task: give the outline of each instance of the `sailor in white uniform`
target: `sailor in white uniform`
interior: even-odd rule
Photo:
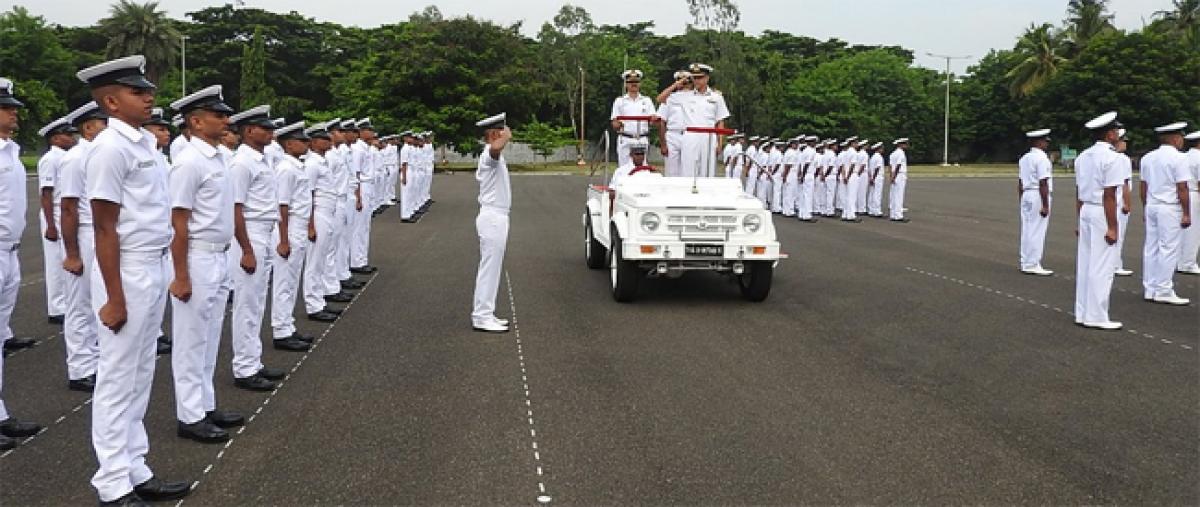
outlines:
[[[882,153],[883,147],[883,142],[877,142],[870,147],[872,152],[867,169],[868,173],[868,178],[867,185],[868,189],[867,212],[870,216],[877,218],[883,218],[883,213],[882,202],[884,182],[883,173],[883,168],[885,164]]]
[[[1019,268],[1023,273],[1038,276],[1050,276],[1054,272],[1041,266],[1047,229],[1050,220],[1051,204],[1051,195],[1053,188],[1051,161],[1045,151],[1050,142],[1051,129],[1040,129],[1025,133],[1031,149],[1019,159],[1018,196],[1021,224],[1019,255]]]
[[[782,163],[783,167],[780,179],[782,183],[780,211],[784,216],[792,217],[796,215],[799,180],[800,152],[798,147],[802,136],[793,138],[789,141],[787,149],[784,154]]]
[[[1191,202],[1188,182],[1192,179],[1186,155],[1179,151],[1183,146],[1183,136],[1188,123],[1178,122],[1156,128],[1161,144],[1159,148],[1143,156],[1141,162],[1141,183],[1140,194],[1145,207],[1145,219],[1146,231],[1143,253],[1143,297],[1148,301],[1173,305],[1187,305],[1191,300],[1177,296],[1174,289],[1173,276],[1178,263],[1183,231],[1191,227]]]
[[[631,174],[639,174],[643,172],[652,172],[657,173],[657,170],[646,164],[646,153],[649,145],[638,143],[632,143],[628,145],[629,155],[629,163],[616,168],[609,182],[609,187],[615,187],[620,183],[627,180]]]
[[[1133,271],[1125,268],[1123,261],[1123,252],[1132,202],[1131,194],[1132,168],[1132,161],[1127,154],[1127,131],[1123,128],[1118,131],[1119,139],[1116,148],[1120,159],[1118,163],[1122,178],[1122,183],[1117,192],[1118,224],[1118,233],[1116,268],[1113,273],[1117,276],[1131,276]]]
[[[746,193],[753,195],[757,195],[757,187],[760,171],[759,165],[757,163],[760,150],[759,146],[760,140],[760,136],[751,136],[749,139],[749,146],[745,148],[742,158],[743,172],[745,178],[744,185]]]
[[[690,67],[695,88],[689,93],[682,94],[681,123],[683,128],[693,127],[724,128],[726,119],[731,116],[722,94],[709,86],[709,78],[714,69],[706,64],[696,63]],[[688,132],[685,130],[681,141],[681,168],[683,176],[715,177],[714,161],[718,156],[723,145],[720,135],[705,133]]]
[[[509,331],[508,322],[495,316],[495,308],[501,277],[509,227],[509,213],[511,206],[511,190],[508,169],[502,153],[512,136],[511,131],[506,125],[506,114],[502,113],[477,122],[476,126],[484,129],[484,148],[480,156],[475,177],[481,186],[479,195],[480,211],[476,219],[476,227],[480,242],[480,259],[475,286],[472,319],[473,329],[480,332],[503,333]]]
[[[861,222],[861,219],[857,217],[858,213],[857,203],[858,205],[859,188],[863,181],[864,172],[868,157],[865,153],[859,150],[859,142],[856,138],[852,138],[848,148],[845,153],[845,188],[843,198],[843,205],[842,220],[848,222]]]
[[[332,137],[326,129],[328,124],[322,123],[305,130],[304,134],[310,138],[310,150],[305,157],[304,164],[307,179],[312,189],[312,208],[309,228],[314,234],[306,248],[303,276],[303,292],[306,313],[313,314],[324,310],[330,312],[334,311],[326,306],[326,302],[345,303],[353,300],[353,295],[344,291],[330,280],[324,272],[328,265],[329,251],[336,246],[332,243],[334,223],[334,210],[338,202],[338,196],[331,190],[334,186],[334,172],[325,156],[332,151]],[[277,348],[286,348],[290,350],[300,350],[297,341],[304,342],[303,351],[312,340],[297,333],[290,339],[292,347],[288,347],[288,340],[275,342]]]
[[[726,177],[741,180],[741,156],[743,152],[743,142],[744,136],[740,134],[734,134],[728,138],[728,143],[722,155],[722,159],[724,164]]]
[[[664,175],[672,177],[682,176],[684,172],[682,168],[682,139],[686,126],[682,112],[684,105],[684,98],[690,94],[694,85],[690,71],[675,71],[674,76],[675,82],[661,92],[657,98],[659,105],[657,112],[659,123],[660,152],[664,158]]]
[[[816,176],[816,162],[819,155],[816,145],[817,136],[811,135],[805,137],[805,143],[800,153],[798,172],[797,218],[802,221],[810,223],[816,222],[813,217],[814,207],[814,196]]]
[[[373,147],[368,143],[374,139],[374,128],[369,118],[362,118],[355,123],[355,128],[358,133],[358,138],[351,146],[352,170],[357,172],[357,181],[361,205],[361,209],[356,206],[356,213],[350,248],[350,272],[360,274],[372,274],[378,269],[369,265],[371,219],[374,203],[374,195],[373,176],[376,170]]]
[[[1122,126],[1117,120],[1117,112],[1109,112],[1086,123],[1086,127],[1093,133],[1096,143],[1078,155],[1075,161],[1078,219],[1078,239],[1074,317],[1076,323],[1085,327],[1106,330],[1122,329],[1122,323],[1109,319],[1109,304],[1116,262],[1117,251],[1115,247],[1119,235],[1117,218],[1116,195],[1122,182],[1122,176],[1119,166],[1120,159],[1114,147],[1119,137],[1118,129]]]
[[[895,147],[889,157],[889,167],[888,176],[891,185],[889,195],[890,220],[898,222],[906,222],[910,221],[904,216],[904,202],[907,179],[908,167],[906,151],[909,145],[909,138],[899,138],[892,143]]]
[[[60,216],[61,190],[56,180],[61,162],[67,151],[75,144],[74,129],[64,117],[51,122],[38,131],[38,136],[45,139],[49,148],[37,163],[37,172],[40,198],[39,215],[42,237],[44,277],[46,292],[48,322],[55,324],[62,324],[66,310],[65,287],[65,274],[61,268],[62,258]]]
[[[650,98],[640,93],[640,86],[644,73],[639,70],[633,69],[622,72],[621,77],[624,82],[625,93],[614,100],[610,117],[611,126],[617,135],[617,157],[619,166],[626,165],[629,161],[629,151],[628,144],[633,143],[647,144],[650,121],[624,121],[617,118],[623,116],[651,116],[655,114],[655,106]]]
[[[1200,131],[1196,131],[1184,136],[1185,141],[1189,148],[1186,154],[1188,166],[1191,178],[1188,182],[1188,191],[1192,225],[1200,221],[1200,168]],[[1200,264],[1197,259],[1200,254],[1200,226],[1192,226],[1184,230],[1180,256],[1177,266],[1177,272],[1184,274],[1200,275]]]
[[[156,145],[155,137],[139,125],[150,119],[154,97],[154,85],[144,78],[145,57],[136,55],[105,62],[78,72],[76,76],[91,87],[91,96],[109,116],[108,127],[97,137],[85,162],[86,196],[90,200],[95,238],[95,260],[91,281],[93,309],[98,319],[99,358],[92,406],[91,435],[99,466],[91,481],[101,502],[122,503],[179,499],[189,494],[191,481],[166,481],[156,477],[145,462],[150,443],[143,422],[154,376],[157,339],[160,335],[168,283],[167,248],[171,237],[167,166]]]

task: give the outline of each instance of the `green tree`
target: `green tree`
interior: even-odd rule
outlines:
[[[21,113],[21,127],[16,136],[17,141],[27,148],[34,148],[40,140],[36,134],[37,129],[67,111],[66,95],[77,80],[73,77],[76,68],[73,64],[71,53],[62,46],[54,30],[46,25],[44,17],[31,15],[24,7],[16,6],[10,11],[0,14],[0,73],[14,81],[16,94],[27,107]]]
[[[576,142],[571,126],[557,126],[539,121],[535,118],[531,118],[531,120],[514,133],[514,140],[527,144],[536,153],[546,159],[557,152],[562,147],[570,146]]]
[[[1056,74],[1068,59],[1060,55],[1062,46],[1058,34],[1053,26],[1047,23],[1039,26],[1031,25],[1018,40],[1016,47],[1017,62],[1006,75],[1010,82],[1010,91],[1013,96],[1022,97],[1030,95]]]
[[[267,83],[265,77],[265,51],[261,27],[256,27],[251,43],[244,48],[242,62],[240,89],[240,103],[243,110],[265,104],[273,104],[276,95],[273,90]]]
[[[1068,16],[1065,22],[1065,38],[1069,55],[1076,55],[1084,49],[1093,37],[1115,30],[1112,23],[1114,16],[1108,10],[1108,0],[1068,0]]]
[[[107,58],[114,58],[137,54],[145,55],[146,61],[146,75],[153,83],[176,64],[181,42],[181,33],[163,11],[159,10],[158,1],[150,1],[143,4],[135,3],[129,0],[119,0],[110,9],[109,17],[99,20],[99,26],[109,38],[105,53]]]
[[[1002,161],[1012,162],[1014,153],[1020,153],[1025,143],[1022,133],[1040,127],[1036,116],[1031,123],[1024,122],[1021,112],[1021,99],[1015,98],[1010,92],[1008,73],[1016,57],[1011,50],[990,52],[968,70],[969,76],[953,88],[952,133],[957,141],[952,146],[960,148],[963,159],[972,162]]]
[[[1173,10],[1159,11],[1155,14],[1169,31],[1182,36],[1187,44],[1195,51],[1200,50],[1200,0],[1173,0]]]

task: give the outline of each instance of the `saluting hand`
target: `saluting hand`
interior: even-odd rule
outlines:
[[[108,328],[114,333],[118,333],[125,324],[127,320],[127,313],[124,304],[114,304],[109,300],[99,309],[98,314],[99,319],[104,326]]]

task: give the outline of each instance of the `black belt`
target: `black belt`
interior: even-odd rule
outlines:
[[[625,133],[621,132],[623,133],[619,133],[620,136],[634,139],[638,139],[644,137],[646,137],[646,135],[634,135]]]

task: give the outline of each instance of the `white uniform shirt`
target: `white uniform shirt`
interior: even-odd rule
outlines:
[[[759,147],[752,145],[746,147],[742,157],[742,162],[752,161],[757,162],[757,158],[759,153]]]
[[[655,106],[650,98],[639,94],[636,98],[626,94],[616,98],[613,103],[610,120],[615,120],[619,116],[647,116],[655,114]],[[649,124],[645,121],[623,121],[621,132],[631,137],[642,137],[647,135],[649,131]]]
[[[435,159],[435,155],[433,147],[431,143],[426,143],[422,148],[425,156],[424,160],[427,171],[432,174],[434,166]]]
[[[228,165],[220,145],[212,146],[197,136],[193,136],[189,149],[183,151],[172,164],[169,182],[170,204],[173,209],[187,209],[191,211],[188,223],[188,239],[220,244],[229,243],[233,236],[233,215],[234,191],[232,179],[228,173]]]
[[[1118,161],[1117,166],[1119,169],[1121,182],[1121,186],[1131,185],[1132,173],[1132,161],[1127,154],[1118,152]],[[1124,194],[1121,188],[1118,188],[1116,192],[1116,201],[1119,209],[1124,205]]]
[[[774,171],[773,176],[782,177],[782,168],[778,166],[783,162],[783,153],[776,147],[772,147],[767,158],[767,167]]]
[[[714,127],[716,123],[729,117],[730,114],[723,95],[710,88],[704,92],[694,91],[684,92],[679,113],[682,128],[691,127]]]
[[[511,207],[511,191],[508,168],[502,153],[498,160],[491,157],[489,148],[485,146],[479,158],[475,176],[480,186],[478,201],[482,207],[493,207],[508,211]]]
[[[892,169],[894,178],[900,175],[906,175],[907,171],[907,157],[904,149],[900,148],[896,148],[889,156],[889,165]]]
[[[771,150],[765,148],[757,151],[754,161],[762,172],[766,172],[770,170],[769,160],[770,158]]]
[[[860,171],[863,171],[862,175],[865,176],[865,170],[870,157],[864,148],[860,150],[855,150],[855,154],[853,160],[855,174],[859,174]]]
[[[53,204],[56,208],[60,203],[60,189],[58,188],[57,179],[61,162],[67,151],[55,146],[51,146],[49,150],[39,159],[37,166],[37,174],[39,182],[39,189],[53,188]]]
[[[257,151],[244,144],[238,148],[230,165],[235,204],[243,204],[243,217],[248,221],[272,222],[278,220],[279,216],[275,192],[275,172],[269,165],[265,153]]]
[[[92,200],[107,201],[121,206],[116,228],[122,251],[150,251],[167,248],[171,237],[168,175],[170,170],[157,150],[155,136],[145,129],[132,127],[117,118],[109,118],[108,127],[95,138],[85,162],[87,196]],[[191,147],[180,149],[181,154],[189,152]]]
[[[20,242],[25,226],[26,209],[27,205],[26,178],[24,167],[19,157],[20,147],[17,143],[9,139],[0,139],[0,242],[16,244]]]
[[[326,153],[325,157],[332,171],[334,184],[330,189],[337,195],[343,197],[347,196],[350,188],[350,174],[346,152],[342,149],[346,144],[342,144],[333,148]]]
[[[310,151],[304,163],[306,175],[313,189],[314,195],[318,195],[324,197],[334,197],[335,195],[332,189],[335,182],[335,175],[328,159],[324,156],[314,151]],[[326,151],[327,154],[332,151]]]
[[[667,100],[661,104],[659,106],[657,115],[666,122],[666,127],[669,133],[681,134],[686,126],[683,122],[682,109],[686,94],[690,94],[690,91],[677,91],[668,96]]]
[[[413,168],[413,162],[412,160],[414,147],[408,144],[404,144],[399,151],[399,162],[401,167],[406,165],[409,166],[405,169],[406,175],[406,181],[408,176],[411,176],[411,172]]]
[[[836,161],[837,166],[841,168],[843,178],[847,177],[851,169],[855,152],[853,148],[848,147],[837,154]]]
[[[872,154],[869,160],[868,169],[866,173],[868,180],[874,175],[877,179],[879,174],[883,174],[882,168],[884,164],[884,160],[882,154],[878,152]]]
[[[1188,185],[1190,191],[1197,192],[1200,184],[1200,149],[1195,148],[1191,148],[1186,154],[1188,162],[1188,166],[1191,174],[1191,180],[1189,180]],[[1192,206],[1200,206],[1200,203],[1192,203]]]
[[[1099,205],[1103,205],[1103,194],[1105,187],[1119,187],[1123,183],[1122,172],[1118,166],[1119,159],[1118,154],[1108,142],[1099,141],[1079,154],[1075,162],[1077,194],[1077,199],[1082,202]],[[1145,174],[1143,165],[1143,175]]]
[[[354,174],[358,182],[369,181],[371,168],[370,163],[370,147],[360,139],[350,146],[351,160],[350,166],[352,174]]]
[[[266,163],[268,167],[273,169],[278,162],[287,155],[278,141],[273,139],[269,144],[264,147],[263,153],[266,158]]]
[[[813,173],[815,158],[817,154],[814,148],[807,146],[801,148],[797,162],[798,167],[796,169],[798,176],[803,175],[807,182]]]
[[[1186,182],[1191,178],[1187,157],[1172,146],[1164,145],[1142,157],[1141,166],[1141,178],[1147,188],[1147,199],[1149,204],[1178,204],[1177,183]]]
[[[791,166],[787,176],[787,181],[798,181],[798,166],[800,159],[800,150],[793,148],[789,148],[784,152],[782,162],[783,166]]]
[[[1023,190],[1035,190],[1039,188],[1039,181],[1047,178],[1049,190],[1053,191],[1052,168],[1052,164],[1049,158],[1045,152],[1039,148],[1033,147],[1024,155],[1019,160],[1019,177]]]
[[[85,163],[93,145],[91,141],[81,137],[75,146],[68,150],[59,162],[58,175],[56,179],[56,192],[60,194],[60,198],[73,198],[78,199],[77,207],[78,223],[82,225],[92,225],[92,212],[90,203],[87,197]]]
[[[187,147],[189,142],[188,137],[181,134],[175,137],[169,145],[169,152],[170,160],[172,161],[176,160],[181,152]]]
[[[734,163],[740,153],[740,146],[736,143],[731,143],[726,145],[722,153],[722,160],[724,165],[728,166]]]
[[[289,217],[296,217],[308,220],[310,216],[312,207],[312,185],[302,163],[297,159],[285,153],[284,157],[280,160],[276,167],[277,205],[287,205]]]

